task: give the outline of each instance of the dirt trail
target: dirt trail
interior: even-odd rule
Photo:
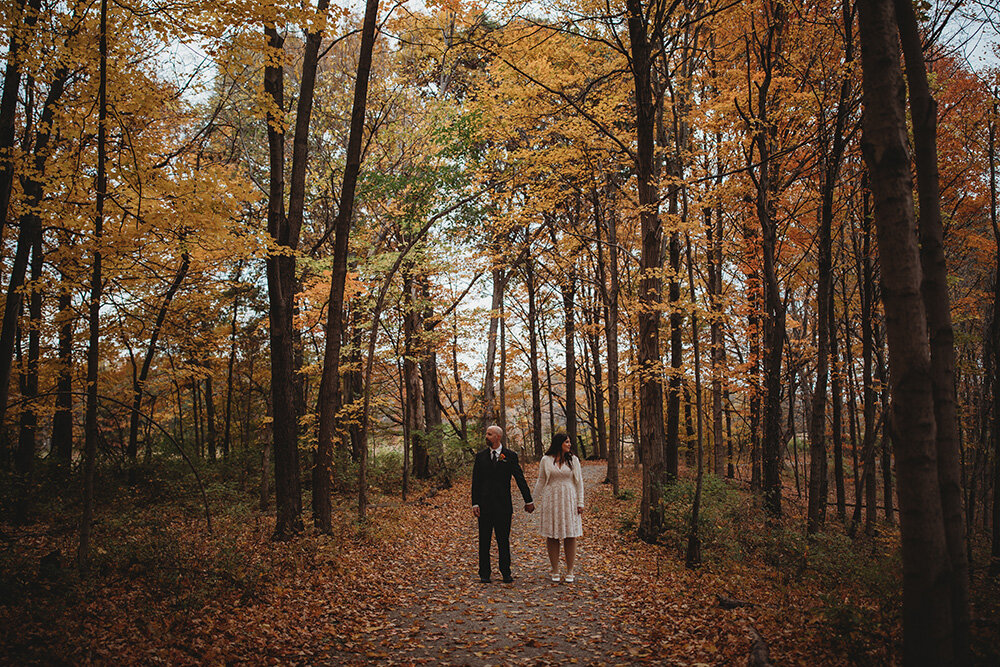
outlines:
[[[579,543],[576,581],[571,584],[550,582],[543,538],[537,535],[534,516],[516,510],[511,534],[513,584],[502,584],[496,571],[492,584],[480,584],[477,574],[477,537],[467,489],[455,489],[431,498],[420,510],[416,528],[402,540],[397,553],[385,555],[396,565],[404,567],[404,585],[399,606],[389,614],[389,627],[383,629],[382,654],[373,656],[394,664],[488,665],[501,664],[627,664],[639,651],[636,639],[616,624],[614,589],[607,569],[594,560],[602,557],[602,535],[591,530],[584,515],[584,536]],[[603,463],[584,464],[587,506],[608,493],[595,493],[606,473]],[[529,485],[533,485],[536,467],[525,469]],[[492,563],[496,570],[496,548],[494,544]]]

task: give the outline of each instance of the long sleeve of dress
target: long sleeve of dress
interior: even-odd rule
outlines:
[[[582,462],[577,458],[573,470],[573,479],[576,490],[577,500],[577,507],[584,508],[584,485],[582,477]]]
[[[532,493],[532,496],[535,502],[540,502],[542,498],[542,491],[545,485],[547,476],[546,459],[548,457],[544,457],[539,461],[538,477]]]

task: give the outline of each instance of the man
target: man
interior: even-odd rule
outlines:
[[[488,584],[491,580],[490,552],[493,534],[495,533],[499,554],[499,570],[505,583],[512,583],[509,539],[513,509],[510,481],[513,475],[525,503],[524,509],[529,513],[534,512],[534,504],[516,453],[502,446],[503,432],[500,427],[493,425],[486,429],[487,447],[475,456],[472,481],[472,490],[473,515],[478,518],[479,538],[479,575],[482,582]]]

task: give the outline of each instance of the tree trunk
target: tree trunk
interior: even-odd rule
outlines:
[[[237,266],[235,278],[233,282],[233,312],[230,324],[231,329],[230,342],[230,350],[227,364],[226,397],[225,418],[222,451],[224,457],[228,457],[231,447],[231,431],[235,374],[234,372],[237,348],[237,325],[239,309],[240,282],[243,267],[242,262]]]
[[[658,173],[654,153],[655,104],[652,93],[651,75],[652,57],[642,0],[626,0],[631,56],[631,68],[635,84],[637,147],[635,160],[640,210],[641,244],[638,328],[638,375],[640,388],[639,407],[639,444],[643,465],[640,536],[647,540],[654,540],[662,530],[661,485],[664,478],[664,444],[663,395],[658,331],[661,296],[661,261],[662,227],[659,215]]]
[[[555,433],[554,400],[551,371],[551,366],[547,342],[547,336],[545,332],[545,322],[544,311],[539,311],[539,317],[540,335],[545,363],[545,376],[547,396],[549,424],[549,430],[550,434]]]
[[[899,38],[894,20],[892,0],[868,0],[858,4],[864,79],[863,150],[871,175],[872,190],[876,201],[876,218],[892,392],[893,421],[898,435],[895,444],[901,523],[903,574],[903,663],[947,665],[955,664],[955,639],[951,581],[953,575],[944,524],[940,483],[938,478],[934,394],[927,315],[921,293],[922,272],[916,230],[902,73],[899,58]]]
[[[992,530],[990,571],[993,576],[1000,574],[1000,356],[1000,282],[1000,223],[998,219],[996,128],[998,113],[998,103],[994,101],[993,112],[989,127],[989,147],[991,207],[990,212],[996,250],[993,280],[993,298],[991,318],[983,345],[988,376],[984,384],[990,391],[990,398],[983,411],[985,415],[983,433],[990,432],[990,441],[984,439],[984,455],[991,445],[993,452],[993,493],[991,519]]]
[[[424,336],[423,346],[425,351],[420,363],[420,373],[423,391],[425,433],[424,444],[432,459],[433,473],[438,476],[441,484],[446,488],[452,484],[445,460],[443,423],[439,388],[436,343],[433,338],[435,329],[440,321],[434,314],[431,298],[429,281],[426,276],[419,281],[424,307],[422,317]]]
[[[139,374],[133,377],[132,396],[132,409],[130,414],[129,435],[126,453],[131,464],[136,465],[138,441],[138,431],[144,388],[156,350],[156,346],[170,305],[174,297],[186,275],[190,265],[190,256],[185,251],[181,257],[181,263],[172,281],[164,295],[150,334],[150,339]]]
[[[295,389],[293,339],[293,318],[295,279],[295,257],[289,254],[273,254],[266,259],[269,308],[271,363],[272,424],[275,473],[274,477],[277,519],[273,539],[286,540],[302,530]],[[274,107],[268,114],[267,130],[269,153],[268,233],[277,244],[293,250],[297,245],[298,233],[293,234],[284,208],[285,168],[283,117],[284,103],[284,74],[281,62],[284,39],[275,26],[265,24],[265,34],[271,54],[271,64],[265,65],[264,90]]]
[[[599,216],[600,208],[600,199],[595,189],[593,195],[597,236],[598,268],[599,283],[604,307],[604,324],[607,353],[608,385],[609,435],[607,473],[606,482],[612,483],[613,493],[617,496],[619,492],[619,454],[622,438],[619,408],[618,329],[618,292],[619,288],[618,253],[616,233],[617,222],[612,208],[603,222]],[[608,238],[607,245],[608,249],[607,272],[605,270],[605,263],[601,238],[603,226],[607,224]],[[609,273],[610,285],[604,276]]]
[[[831,283],[831,297],[829,327],[830,362],[831,374],[832,428],[834,456],[834,471],[838,519],[842,522],[846,522],[846,495],[843,460],[842,397],[842,380],[843,374],[839,359],[838,342],[838,328],[833,297],[833,286]]]
[[[502,300],[500,306],[499,335],[499,345],[500,367],[498,381],[499,390],[497,416],[496,424],[506,433],[507,429],[506,418],[507,413],[506,390],[507,357],[506,338],[506,330],[507,332],[505,307]]]
[[[343,404],[341,395],[340,358],[343,328],[344,293],[346,284],[349,238],[353,213],[354,201],[360,166],[368,88],[374,42],[376,34],[375,27],[378,10],[378,0],[366,0],[360,47],[343,181],[335,228],[335,239],[322,374],[318,402],[319,424],[318,442],[313,470],[313,509],[316,523],[319,530],[328,531],[332,528],[331,486],[330,473],[337,418]],[[367,448],[361,447],[359,462],[362,468],[367,464]]]
[[[769,23],[766,43],[761,46],[760,59],[764,71],[762,82],[757,86],[756,121],[759,128],[753,138],[759,156],[756,183],[756,211],[761,230],[761,254],[764,311],[762,344],[763,352],[764,398],[762,440],[762,478],[765,509],[770,516],[781,516],[781,477],[783,444],[781,440],[781,370],[785,332],[785,308],[779,289],[776,264],[776,208],[775,197],[777,164],[771,154],[773,137],[776,130],[770,123],[769,112],[775,102],[769,95],[782,47],[785,17],[785,8],[779,4],[772,7],[773,15],[768,17]]]
[[[12,26],[2,93],[0,100],[0,247],[2,247],[3,234],[7,227],[9,203],[11,196],[15,171],[11,152],[15,145],[15,131],[16,111],[21,81],[21,61],[24,49],[29,45],[22,43],[21,35],[33,35],[33,30],[38,18],[42,0],[32,0],[28,3],[23,0],[15,0],[15,8],[11,13],[14,21],[22,24]],[[6,375],[0,376],[3,380],[0,398],[0,410],[5,410],[9,377],[9,370]],[[0,357],[9,353],[13,349],[12,345],[8,348],[0,348]],[[5,412],[0,412],[0,423],[2,423]]]
[[[934,397],[938,473],[946,541],[952,568],[951,591],[954,655],[956,664],[964,665],[970,662],[969,568],[964,527],[954,370],[954,332],[952,327],[947,265],[944,249],[944,235],[940,206],[937,143],[937,103],[931,95],[916,14],[911,1],[895,0],[896,18],[905,61],[912,123],[919,206],[918,230],[921,266],[923,274],[921,287],[930,335],[931,373]]]
[[[214,461],[217,459],[217,435],[216,416],[211,368],[207,366],[205,380],[205,414],[207,426],[207,450],[209,460]]]
[[[493,289],[487,347],[487,351],[483,389],[483,406],[480,421],[480,435],[484,434],[487,427],[498,422],[495,400],[495,370],[497,343],[497,337],[499,326],[500,310],[502,305],[505,280],[503,268],[496,267],[492,271]]]
[[[832,329],[831,322],[833,273],[832,268],[832,247],[833,199],[846,142],[845,134],[847,118],[850,110],[851,78],[845,73],[842,77],[830,151],[823,173],[821,215],[818,249],[817,329],[818,343],[816,381],[813,397],[810,427],[810,485],[807,532],[811,534],[819,531],[824,525],[828,494],[826,432],[826,404]],[[845,65],[853,62],[853,19],[852,3],[846,1],[842,6],[844,35]]]
[[[69,276],[60,269],[60,289],[58,299],[58,310],[57,321],[59,326],[58,343],[58,354],[59,364],[57,373],[56,404],[52,427],[52,441],[55,453],[61,467],[68,472],[71,466],[73,445],[73,381],[72,362],[74,315]]]
[[[457,328],[457,314],[456,317],[456,322],[453,329],[452,346],[452,363],[453,377],[456,387],[457,399],[459,414],[459,420],[461,431],[459,435],[463,442],[468,443],[468,417],[465,411],[461,377],[459,371],[457,349],[457,339],[458,335]]]
[[[31,257],[31,289],[29,303],[28,334],[28,349],[27,362],[22,384],[22,406],[17,450],[15,460],[16,470],[26,478],[31,474],[35,458],[38,420],[35,402],[38,396],[39,380],[40,332],[42,313],[42,295],[40,282],[42,278],[43,252],[41,230],[35,237]],[[19,517],[22,521],[26,518],[26,514]],[[29,500],[26,495],[23,500]],[[27,509],[26,503],[23,507]]]
[[[417,362],[416,337],[420,327],[415,282],[411,274],[407,273],[403,277],[403,291],[404,317],[403,321],[404,353],[402,366],[405,403],[406,428],[409,434],[414,476],[420,479],[426,479],[430,477],[429,457],[425,444],[421,422],[421,401],[420,378]]]
[[[88,314],[89,330],[89,344],[87,356],[87,394],[85,426],[83,504],[77,560],[80,569],[85,570],[88,565],[94,501],[94,480],[98,431],[97,415],[98,403],[98,365],[99,361],[100,321],[99,317],[103,285],[101,244],[103,240],[104,206],[107,193],[106,153],[107,87],[107,60],[108,53],[107,30],[107,0],[100,0],[99,47],[98,126],[94,245],[91,278],[91,291]]]
[[[37,212],[43,196],[43,182],[56,106],[64,91],[70,72],[66,67],[59,67],[47,94],[34,142],[33,166],[36,174],[23,179],[26,212],[21,216],[19,230],[4,308],[2,327],[0,331],[0,425],[4,422],[9,394],[9,389],[14,353],[14,343],[17,333],[24,295],[22,290],[32,249],[41,245],[42,231],[41,220]],[[9,192],[0,194],[2,208],[0,212],[0,235],[6,227],[7,210],[9,203],[10,178],[0,170],[0,189],[6,188]],[[0,123],[0,132],[6,133],[5,118]],[[31,15],[36,15],[37,8],[33,2]],[[11,48],[12,52],[16,50],[14,45],[18,40],[13,38]],[[10,129],[12,143],[13,125]],[[4,98],[7,93],[5,80]]]
[[[540,460],[545,450],[543,446],[540,383],[538,364],[538,334],[537,325],[538,321],[536,291],[534,272],[534,262],[529,251],[525,261],[525,283],[528,300],[529,368],[530,372],[532,416],[532,438],[534,459]],[[530,241],[530,233],[525,232]]]
[[[575,269],[571,268],[566,272],[566,283],[560,285],[564,309],[565,321],[565,408],[566,432],[572,446],[576,448],[578,444],[578,435],[576,389],[575,327]]]
[[[587,338],[590,348],[593,367],[594,413],[594,419],[597,439],[593,444],[596,449],[594,453],[598,458],[607,459],[608,453],[608,445],[606,437],[606,424],[604,408],[605,401],[602,370],[598,335],[594,333],[588,333]],[[595,321],[591,323],[592,328],[588,331],[597,331],[596,313],[594,313]]]

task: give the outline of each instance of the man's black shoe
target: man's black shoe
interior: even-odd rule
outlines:
[[[482,583],[491,583],[491,579],[489,578],[481,578],[480,581]]]
[[[510,576],[506,576],[502,578],[503,583],[512,583],[514,580],[514,578]]]

